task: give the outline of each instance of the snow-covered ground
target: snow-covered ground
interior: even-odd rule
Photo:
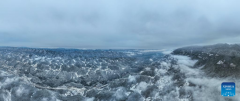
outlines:
[[[222,97],[220,93],[221,91],[220,86],[222,82],[235,82],[237,89],[239,80],[235,80],[230,78],[216,78],[208,77],[201,69],[202,67],[193,68],[193,66],[198,60],[191,60],[189,57],[176,55],[170,55],[171,51],[153,50],[73,50],[69,49],[65,50],[45,49],[34,49],[22,48],[18,49],[14,48],[0,48],[0,101],[212,101],[239,100],[240,91],[236,89],[236,97]]]

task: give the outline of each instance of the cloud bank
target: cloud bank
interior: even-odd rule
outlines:
[[[173,0],[153,0],[149,1],[143,0],[86,0],[37,0],[33,1],[25,0],[16,0],[14,1],[0,1],[0,46],[13,46],[36,47],[53,47],[76,48],[98,48],[102,49],[111,48],[122,48],[133,49],[137,48],[146,49],[158,49],[179,47],[183,46],[201,44],[226,43],[239,43],[240,35],[240,30],[238,27],[240,24],[240,9],[238,5],[240,1],[234,0],[193,0],[183,0],[179,1]]]

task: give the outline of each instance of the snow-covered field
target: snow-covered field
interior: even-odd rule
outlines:
[[[238,101],[239,99],[240,90],[236,89],[236,97],[222,97],[220,93],[221,91],[221,83],[229,81],[237,83],[235,88],[239,88],[238,84],[239,80],[230,78],[207,77],[201,69],[203,67],[193,68],[193,66],[198,60],[191,60],[189,57],[176,55],[171,55],[169,51],[153,50],[88,50],[66,49],[41,49],[19,48],[0,48],[0,101],[226,101]]]

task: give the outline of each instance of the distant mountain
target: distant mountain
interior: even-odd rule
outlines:
[[[196,68],[202,66],[204,67],[202,68],[209,76],[220,77],[240,77],[240,45],[238,44],[215,44],[217,45],[199,46],[193,46],[180,48],[173,51],[172,54],[177,55],[183,55],[191,57],[193,59],[199,60],[198,61],[193,68]]]

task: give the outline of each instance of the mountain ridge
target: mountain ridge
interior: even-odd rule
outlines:
[[[198,60],[194,67],[195,68],[202,66],[203,66],[202,70],[204,70],[206,74],[210,75],[208,76],[221,77],[235,77],[239,78],[240,76],[238,73],[240,72],[240,45],[238,44],[214,44],[216,45],[198,46],[191,46],[187,47],[179,48],[173,51],[171,54],[176,55],[182,55],[192,57],[190,58]]]

